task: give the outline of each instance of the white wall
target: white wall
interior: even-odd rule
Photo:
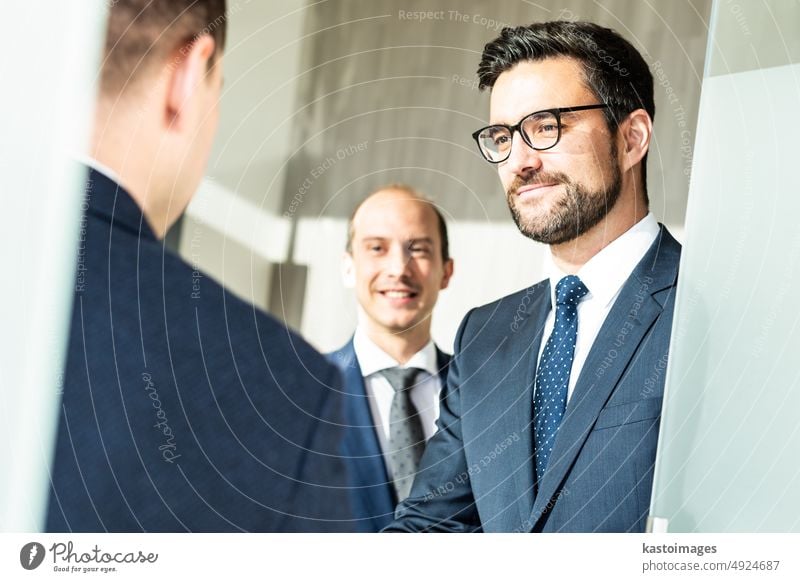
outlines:
[[[292,115],[296,100],[296,86],[303,46],[305,0],[285,0],[281,2],[265,2],[249,0],[228,0],[228,34],[224,63],[224,83],[219,129],[207,170],[208,177],[190,206],[182,227],[179,249],[183,257],[226,285],[231,291],[265,309],[268,305],[274,264],[285,260],[289,241],[288,223],[279,218],[282,208],[286,161],[290,152],[289,129],[283,124]],[[256,225],[264,231],[253,232]]]

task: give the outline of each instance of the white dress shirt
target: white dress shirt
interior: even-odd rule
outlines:
[[[636,266],[644,256],[659,234],[659,226],[652,214],[648,213],[644,218],[594,256],[578,271],[577,275],[590,292],[577,305],[578,320],[577,339],[568,387],[568,400],[572,395],[573,391],[587,357],[604,322],[623,286]],[[550,284],[551,306],[555,306],[555,291],[557,283],[568,274],[557,268],[550,254],[548,260],[548,269]],[[545,323],[544,333],[538,356],[540,360],[547,340],[550,336],[554,325],[555,311],[552,307]]]
[[[383,452],[387,452],[391,403],[395,392],[386,378],[379,373],[383,369],[396,367],[419,368],[426,372],[421,373],[416,385],[411,389],[410,397],[419,414],[426,441],[433,435],[436,429],[435,423],[439,415],[439,399],[442,386],[440,381],[436,347],[432,339],[404,365],[400,364],[369,339],[365,331],[360,326],[356,329],[353,341],[355,353],[363,376],[372,417],[376,424],[379,441]]]

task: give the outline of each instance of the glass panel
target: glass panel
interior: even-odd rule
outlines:
[[[737,2],[726,0],[722,2],[716,2],[712,14],[713,43],[709,45],[710,54],[707,63],[707,76],[714,76],[789,64],[800,63],[800,37],[797,32],[800,25],[800,3],[781,0],[754,2]]]
[[[800,370],[795,359],[800,355],[800,313],[796,301],[800,284],[800,175],[797,170],[800,90],[800,54],[800,4],[779,2],[747,3],[744,20],[737,18],[729,1],[713,3],[709,61],[703,85],[687,217],[686,230],[651,511],[654,530],[677,532],[800,532]]]
[[[77,262],[85,172],[72,158],[87,149],[98,59],[103,43],[108,1],[80,0],[76,2],[3,2],[3,18],[9,23],[4,32],[4,55],[0,62],[3,90],[0,94],[0,189],[4,222],[0,235],[0,263],[5,271],[0,289],[0,502],[0,531],[36,531],[43,525],[49,487],[50,462],[59,412],[61,375],[74,289],[83,274]]]

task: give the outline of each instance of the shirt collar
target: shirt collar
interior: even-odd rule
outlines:
[[[367,377],[382,370],[395,367],[412,368],[418,368],[424,370],[433,376],[438,375],[437,355],[435,345],[432,339],[419,351],[411,357],[405,365],[400,364],[372,341],[362,327],[357,326],[353,340],[354,349],[363,376]]]
[[[121,185],[121,181],[119,175],[113,170],[92,157],[84,155],[76,156],[77,161],[103,175],[116,183]]]
[[[625,282],[657,237],[660,229],[658,223],[652,213],[648,213],[645,217],[595,255],[576,274],[590,291],[585,299],[596,299],[604,306],[608,306],[616,297]],[[558,282],[567,275],[557,267],[552,259],[552,255],[548,254],[547,263],[550,283],[551,305],[555,305],[555,289]]]

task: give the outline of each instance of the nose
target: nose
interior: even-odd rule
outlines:
[[[393,244],[386,256],[386,262],[384,266],[387,274],[398,278],[408,273],[411,260],[410,254],[405,245],[399,244]]]
[[[516,130],[512,137],[512,145],[509,157],[505,163],[509,171],[516,175],[527,175],[539,170],[542,164],[540,152],[530,147],[524,140],[520,132]]]

